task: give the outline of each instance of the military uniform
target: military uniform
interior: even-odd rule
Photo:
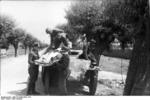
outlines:
[[[44,68],[42,69],[43,77],[42,75],[43,82],[45,85],[44,79],[46,71],[47,72],[49,72],[50,84],[52,88],[54,87],[58,87],[58,90],[52,91],[53,92],[57,92],[55,93],[49,93],[52,94],[65,95],[67,94],[67,90],[66,83],[68,77],[70,73],[69,67],[69,63],[70,59],[68,54],[63,54],[63,55],[60,61],[54,64],[49,68]],[[69,51],[67,39],[66,38],[62,36],[63,37],[56,37],[52,43],[46,51],[45,53],[51,50],[52,49],[56,49],[61,48],[66,51]]]
[[[91,65],[89,66],[98,66],[98,64],[95,57],[93,53],[95,49],[96,41],[92,39],[93,40],[89,40],[91,41],[87,44],[89,45],[86,45],[87,50],[86,48],[87,51],[84,53],[88,53],[86,54],[88,59],[91,61]],[[85,77],[83,81],[84,83],[85,84],[90,85],[86,83],[88,83],[88,81],[89,77],[90,79],[90,75],[91,71],[89,70],[87,70],[85,74]],[[85,57],[84,58],[85,60]]]
[[[37,78],[38,80],[39,66],[34,63],[34,61],[38,59],[39,59],[39,56],[38,52],[36,52],[32,50],[29,54],[28,58],[29,68],[28,67],[29,78],[28,89],[27,94],[30,95],[38,94],[35,90],[35,85]]]
[[[58,80],[59,95],[66,95],[67,94],[67,90],[66,83],[68,77],[70,73],[69,66],[70,59],[68,54],[63,54],[63,55],[60,61],[56,63],[53,65],[58,71],[58,77],[59,75]],[[69,50],[68,47],[69,44],[68,43],[66,38],[64,37],[59,37],[61,38],[56,38],[54,42],[55,48],[55,49],[59,48],[62,43],[63,45],[61,48],[65,50]]]

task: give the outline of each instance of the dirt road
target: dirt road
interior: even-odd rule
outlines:
[[[27,56],[23,55],[16,58],[12,57],[7,59],[1,59],[1,96],[5,96],[22,95],[26,95],[27,88],[28,74],[27,70],[28,70]],[[121,75],[116,73],[104,71],[100,71],[99,74],[99,79],[96,95],[121,95],[122,93],[123,87],[121,83],[122,78]],[[88,88],[82,85],[81,84],[81,83],[75,80],[69,80],[68,86],[68,90],[70,95],[87,95],[88,93]],[[41,81],[41,75],[39,75],[39,80],[38,78],[36,90],[42,94],[40,95],[44,95],[44,92],[43,87]],[[105,61],[103,58],[103,66],[108,65],[106,58]],[[75,77],[76,72],[75,74],[71,74],[70,78],[71,77]],[[113,66],[113,64],[109,66]],[[125,74],[123,77],[125,78]],[[40,69],[41,71],[41,66]]]

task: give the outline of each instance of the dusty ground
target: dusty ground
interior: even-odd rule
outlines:
[[[1,94],[2,96],[15,95],[26,95],[27,86],[28,76],[28,71],[27,73],[28,67],[27,60],[27,56],[23,55],[16,58],[12,57],[5,59],[1,59]],[[96,95],[122,95],[123,87],[124,86],[122,83],[122,76],[123,76],[123,80],[125,80],[127,68],[129,61],[127,60],[122,60],[122,74],[124,74],[124,75],[119,74],[121,73],[121,61],[120,59],[110,58],[102,56],[101,59],[101,63],[103,71],[100,71],[99,74],[98,81],[98,85],[96,93]],[[77,68],[80,68],[86,65],[87,66],[89,65],[85,62],[80,60],[76,60],[76,58],[72,57],[71,58],[71,64],[72,68],[76,68],[74,69],[76,70],[72,71],[67,87],[68,87],[69,95],[88,95],[88,87],[82,85],[78,80],[79,74],[81,74],[82,73],[78,71],[79,69]],[[43,84],[42,86],[41,79],[41,75],[39,75],[39,78],[37,82],[37,86],[36,89],[42,94],[40,95],[44,95]],[[41,71],[41,66],[40,69]]]

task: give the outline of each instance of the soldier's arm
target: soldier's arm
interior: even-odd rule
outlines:
[[[32,61],[33,57],[33,54],[31,53],[29,53],[28,59],[28,63],[31,64],[35,64],[33,60]]]
[[[66,38],[64,37],[62,37],[62,42],[63,40],[64,45],[68,47],[69,44]]]
[[[66,49],[64,50],[69,50],[70,48],[69,49],[69,44],[67,40],[65,39],[67,38],[62,37],[62,44],[63,42],[62,48]]]

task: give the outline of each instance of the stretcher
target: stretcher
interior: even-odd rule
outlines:
[[[36,64],[41,66],[44,67],[49,67],[55,63],[57,63],[59,60],[60,62],[60,60],[62,57],[62,53],[58,50],[53,50],[49,52],[48,52],[45,54],[41,55],[41,57],[37,60],[35,60],[35,62]]]

